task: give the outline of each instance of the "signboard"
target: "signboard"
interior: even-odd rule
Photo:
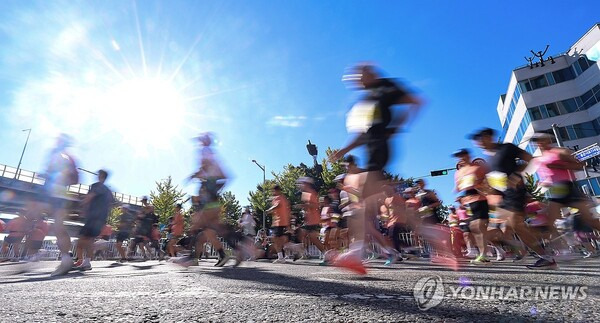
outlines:
[[[594,144],[577,151],[573,154],[574,157],[580,161],[584,161],[586,160],[597,156],[600,155],[600,145],[599,147],[597,143]]]

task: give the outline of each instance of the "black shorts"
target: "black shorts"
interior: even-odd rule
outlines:
[[[29,241],[28,244],[28,248],[34,250],[38,250],[42,248],[43,242],[44,241]]]
[[[461,231],[465,233],[470,232],[470,229],[468,221],[467,223],[462,222],[464,223],[459,224],[459,227]]]
[[[271,228],[272,231],[274,236],[277,237],[281,237],[285,235],[286,235],[287,227],[283,226],[275,226]]]
[[[84,237],[94,238],[98,237],[104,225],[105,224],[97,221],[89,221],[84,224],[80,231],[80,235]]]
[[[499,207],[506,210],[513,212],[517,212],[522,213],[525,211],[526,199],[526,195],[527,193],[524,185],[519,185],[514,188],[507,188],[507,190],[503,192],[503,199]]]
[[[389,149],[387,139],[387,134],[381,133],[374,134],[372,133],[368,133],[369,137],[366,146],[368,154],[367,171],[382,171],[385,167],[388,162],[389,156]]]
[[[23,239],[23,236],[12,236],[10,235],[4,238],[4,242],[8,244],[20,243]]]
[[[134,245],[137,245],[138,244],[147,242],[149,240],[145,237],[141,236],[136,236],[134,239]]]
[[[471,220],[476,220],[481,219],[488,220],[489,218],[489,206],[487,201],[485,200],[480,200],[482,201],[478,201],[470,203],[466,205],[467,209],[471,211],[472,215],[469,216],[471,216]]]
[[[129,239],[129,232],[123,231],[119,231],[117,234],[116,238],[117,242],[122,242]]]
[[[151,248],[160,249],[159,241],[157,240],[152,240],[150,244],[150,246]]]
[[[573,218],[573,230],[577,232],[580,232],[593,233],[593,229],[585,223],[581,217],[581,215],[574,215]]]
[[[587,199],[586,197],[574,183],[569,181],[564,181],[556,183],[549,188],[546,193],[549,201],[561,204],[561,205],[570,206],[579,202],[584,201]]]
[[[302,226],[302,229],[309,232],[313,231],[318,232],[320,232],[321,228],[321,226],[319,225],[306,225]]]
[[[348,228],[348,221],[347,217],[343,217],[339,220],[338,225],[338,226],[340,229],[344,229]]]

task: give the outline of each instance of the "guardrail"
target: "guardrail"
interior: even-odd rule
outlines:
[[[437,252],[427,241],[420,236],[411,232],[409,233],[400,233],[400,240],[405,247],[421,250],[420,251],[425,254],[436,254]],[[45,240],[42,245],[39,251],[39,259],[44,260],[58,260],[60,256],[60,251],[55,240]],[[101,257],[104,259],[118,259],[120,257],[116,248],[116,240],[112,239],[103,243],[105,243],[101,251]],[[218,253],[208,242],[205,246],[205,254],[212,258],[218,258]],[[321,257],[322,253],[313,245],[309,245],[306,252],[312,257]],[[377,244],[371,243],[367,246],[367,250],[377,254],[382,254],[381,247]],[[600,232],[593,232],[593,242],[596,248],[600,247]],[[13,257],[14,255],[12,247],[4,254],[0,253],[0,258]],[[143,254],[136,248],[135,252],[131,256],[131,258],[143,259]],[[232,249],[222,238],[218,238],[225,250],[230,252]],[[75,254],[77,243],[77,239],[73,239],[71,253]],[[123,241],[123,246],[126,250],[130,247],[129,244],[132,240]],[[160,246],[164,243],[166,239],[161,239]]]
[[[38,173],[22,169],[17,170],[17,168],[1,164],[0,165],[0,177],[8,179],[17,180],[23,183],[41,186],[45,184],[45,179]],[[114,192],[113,191],[114,198],[122,203],[140,206],[142,205],[140,198],[132,195]],[[82,195],[89,193],[90,186],[83,184],[75,184],[68,187],[68,193]]]

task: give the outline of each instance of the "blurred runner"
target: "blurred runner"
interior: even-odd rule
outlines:
[[[358,220],[353,228],[355,241],[351,243],[349,252],[341,255],[336,259],[335,264],[362,274],[366,273],[361,261],[362,252],[364,248],[366,220],[365,215],[370,219],[374,218],[378,213],[377,198],[376,194],[382,192],[382,186],[384,182],[383,171],[390,157],[388,140],[406,123],[415,116],[422,104],[420,100],[393,80],[381,77],[372,64],[360,64],[353,68],[351,74],[344,76],[343,80],[353,82],[360,90],[364,90],[366,94],[349,112],[346,124],[349,131],[355,134],[349,144],[330,156],[331,161],[338,160],[355,148],[365,146],[368,154],[367,167],[358,194],[364,205],[365,212],[358,214]],[[410,107],[400,115],[395,115],[392,110],[392,106],[406,103]]]
[[[172,219],[170,230],[171,230],[170,235],[169,241],[167,245],[167,252],[170,257],[177,257],[177,252],[175,247],[178,241],[182,238],[184,230],[184,217],[182,213],[182,205],[178,203],[175,207],[175,212]]]
[[[78,255],[83,262],[77,264],[76,269],[86,271],[92,269],[91,262],[94,255],[94,239],[100,235],[101,231],[106,224],[107,219],[114,201],[111,190],[104,184],[108,176],[108,172],[104,170],[98,170],[98,182],[92,184],[88,193],[82,201],[82,206],[84,209],[85,219],[85,223],[80,232],[79,239],[77,243]]]
[[[290,224],[291,210],[289,201],[283,194],[279,185],[275,185],[272,189],[272,193],[273,197],[272,201],[272,205],[266,212],[271,214],[273,218],[272,223],[273,241],[275,249],[277,253],[277,259],[272,263],[285,263],[286,261],[283,255],[283,247],[288,241],[286,233]]]
[[[53,230],[57,240],[58,247],[61,252],[61,263],[51,275],[52,276],[64,275],[69,272],[73,266],[73,261],[70,254],[71,248],[71,241],[67,230],[63,222],[67,214],[66,206],[69,200],[67,193],[68,186],[73,185],[78,183],[79,179],[77,168],[74,158],[69,154],[67,150],[72,144],[72,138],[65,134],[61,134],[57,140],[55,146],[50,153],[47,162],[47,167],[43,176],[45,180],[44,187],[45,195],[49,210],[49,214],[54,220]]]
[[[470,135],[471,139],[475,141],[476,145],[489,155],[487,179],[488,185],[492,188],[488,195],[496,195],[500,197],[496,210],[498,215],[507,219],[506,225],[513,229],[523,243],[537,254],[539,259],[536,263],[527,267],[545,269],[556,269],[557,265],[553,257],[546,252],[529,230],[525,222],[526,187],[520,171],[518,161],[529,162],[533,158],[530,154],[511,143],[498,143],[493,139],[495,132],[492,128],[483,128]]]
[[[119,262],[123,263],[127,261],[127,252],[125,248],[123,248],[123,241],[129,241],[130,236],[134,228],[135,216],[128,205],[121,205],[121,214],[119,220],[118,228],[118,232],[116,238],[116,248],[120,256]]]

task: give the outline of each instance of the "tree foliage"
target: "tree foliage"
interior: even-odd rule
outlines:
[[[242,208],[239,202],[233,193],[228,191],[220,194],[219,199],[221,206],[221,216],[223,221],[231,225],[235,225],[241,216]]]
[[[150,201],[155,209],[155,213],[159,218],[159,223],[166,223],[168,218],[174,214],[176,204],[188,202],[189,198],[186,195],[177,185],[173,185],[171,176],[166,177],[168,178],[156,182],[156,191],[151,191],[150,196]]]
[[[539,184],[539,181],[535,179],[533,175],[525,173],[525,186],[527,193],[528,193],[537,201],[544,201],[545,197]]]
[[[120,206],[116,206],[111,209],[107,220],[107,224],[108,224],[114,228],[116,228],[117,227],[119,223],[120,217],[122,213]]]

